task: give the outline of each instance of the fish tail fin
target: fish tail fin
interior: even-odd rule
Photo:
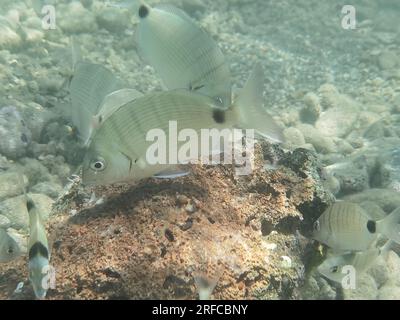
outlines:
[[[276,123],[270,115],[268,114],[263,105],[263,88],[264,74],[261,65],[257,64],[254,68],[244,87],[239,93],[234,104],[234,109],[238,118],[238,126],[244,129],[254,129],[258,134],[275,142],[283,142],[283,136],[281,128]]]
[[[381,220],[377,221],[377,227],[376,225],[377,232],[382,234],[389,239],[397,243],[400,243],[400,207],[393,211],[387,216]]]

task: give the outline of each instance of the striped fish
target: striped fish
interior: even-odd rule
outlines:
[[[184,11],[169,5],[158,5],[152,8],[141,1],[141,5],[137,8],[137,12],[140,19],[136,32],[136,40],[139,52],[146,62],[153,66],[158,73],[167,89],[188,89],[209,96],[222,106],[227,107],[231,106],[231,77],[229,67],[217,43],[196,23]]]
[[[358,204],[342,201],[333,204],[327,208],[314,224],[313,238],[335,250],[342,251],[346,251],[350,250],[359,251],[367,250],[380,234],[400,244],[400,208],[394,211],[382,220],[376,221],[372,220]]]
[[[220,129],[239,127],[245,129],[255,129],[258,134],[274,141],[282,141],[281,131],[263,107],[262,88],[263,73],[261,67],[257,66],[235,102],[229,109],[222,109],[215,105],[214,100],[206,96],[185,90],[180,90],[152,93],[138,98],[122,106],[106,118],[93,132],[84,161],[82,171],[82,183],[87,184],[108,184],[126,181],[136,181],[156,175],[172,168],[173,164],[150,164],[147,160],[146,154],[153,142],[145,140],[147,135],[152,129],[161,130],[168,135],[169,129],[169,121],[177,121],[177,131],[188,128],[195,130],[199,137],[201,129]]]
[[[49,265],[50,255],[46,231],[39,212],[32,199],[27,196],[27,208],[29,215],[30,229],[30,233],[28,245],[29,261],[29,278],[34,290],[36,298],[40,299],[44,299],[47,293],[47,288],[43,286],[46,280],[45,278],[48,274],[49,270]]]

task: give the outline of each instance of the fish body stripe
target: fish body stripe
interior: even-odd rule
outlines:
[[[37,242],[33,244],[29,251],[29,261],[38,255],[39,255],[47,259],[49,259],[49,254],[48,250],[45,245],[44,246],[41,242]]]

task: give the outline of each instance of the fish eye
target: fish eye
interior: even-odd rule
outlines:
[[[320,231],[320,224],[318,220],[314,222],[313,226],[313,230],[316,231]]]
[[[98,158],[94,160],[93,160],[90,165],[90,168],[95,171],[103,171],[105,169],[106,165],[106,163],[104,159],[102,158]]]
[[[337,273],[339,268],[337,267],[339,266],[334,266],[329,270],[333,273]]]

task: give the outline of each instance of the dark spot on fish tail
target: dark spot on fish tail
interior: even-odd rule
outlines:
[[[213,118],[215,122],[221,124],[225,122],[225,111],[223,110],[214,110],[213,113]]]
[[[25,133],[22,133],[21,136],[21,141],[25,143],[29,142],[28,141],[27,137]]]
[[[370,219],[367,223],[367,228],[369,232],[373,234],[374,233],[376,232],[376,222],[371,220]]]
[[[148,8],[144,5],[141,5],[138,12],[140,18],[146,18],[148,16],[149,12]]]
[[[28,212],[32,210],[32,207],[33,209],[35,205],[34,204],[32,200],[30,199],[28,199],[27,202],[27,208]]]
[[[37,242],[30,248],[29,253],[29,260],[33,259],[35,256],[39,255],[47,259],[49,258],[49,253],[47,248],[40,242]]]
[[[99,124],[101,124],[103,120],[103,118],[100,114],[98,121],[99,121]]]

